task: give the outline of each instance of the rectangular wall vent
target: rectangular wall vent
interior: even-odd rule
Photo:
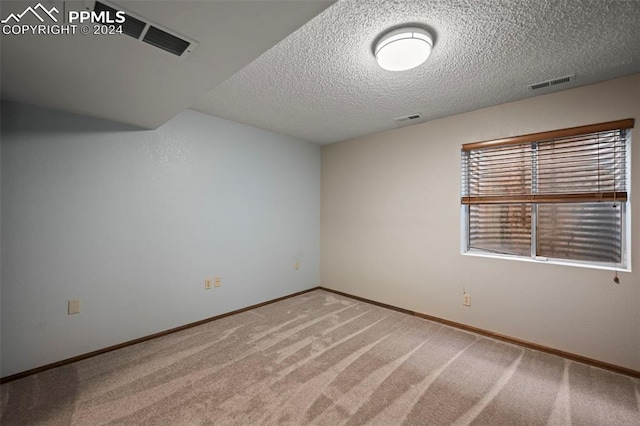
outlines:
[[[125,11],[125,20],[122,26],[122,32],[125,34],[180,57],[185,57],[189,54],[197,47],[198,43],[192,40],[134,14],[116,5],[112,5],[103,0],[100,1],[88,0],[84,2],[86,10],[98,12],[108,12],[113,19],[117,11]]]
[[[530,90],[536,90],[557,85],[567,83],[571,81],[575,80],[575,74],[570,75],[549,80],[528,85],[527,88]]]
[[[394,121],[399,124],[408,124],[411,122],[419,121],[422,117],[423,116],[419,113],[416,113],[408,115],[394,118]]]

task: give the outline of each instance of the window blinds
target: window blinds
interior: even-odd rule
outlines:
[[[627,143],[629,131],[635,121],[631,119],[498,140],[462,145],[461,203],[466,206],[467,247],[498,253],[614,263],[620,263],[622,258],[622,220],[628,196]]]

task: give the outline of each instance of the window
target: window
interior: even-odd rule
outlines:
[[[618,121],[463,145],[461,151],[462,191],[463,251],[467,253],[489,253],[543,261],[554,261],[603,267],[627,268],[630,248],[627,232],[629,224],[629,187],[630,175],[629,158],[631,129],[634,125],[634,119]]]

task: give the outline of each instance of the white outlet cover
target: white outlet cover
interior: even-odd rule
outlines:
[[[80,304],[79,300],[68,300],[68,313],[69,315],[74,314],[76,314],[80,312]]]

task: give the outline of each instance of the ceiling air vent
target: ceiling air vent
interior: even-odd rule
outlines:
[[[97,14],[108,14],[114,20],[117,11],[121,11],[125,12],[125,20],[122,26],[122,32],[125,34],[154,46],[179,57],[185,57],[189,54],[197,47],[198,43],[192,40],[134,14],[118,6],[105,1],[86,0],[84,3],[86,10],[95,12]]]
[[[125,21],[122,25],[123,33],[137,39],[141,36],[146,26],[146,23],[132,16],[128,12],[125,15]],[[93,10],[98,13],[103,12],[108,12],[111,17],[113,18],[118,10],[111,7],[100,2],[96,1],[95,6]]]
[[[164,50],[174,54],[180,56],[189,48],[190,42],[173,35],[154,26],[150,26],[145,35],[143,41]]]
[[[421,117],[423,116],[419,113],[416,113],[408,115],[394,118],[394,120],[397,124],[402,125],[411,124],[409,123],[420,121]]]
[[[575,74],[562,77],[537,83],[531,84],[527,86],[529,90],[536,90],[553,86],[567,83],[571,81],[575,80]]]

